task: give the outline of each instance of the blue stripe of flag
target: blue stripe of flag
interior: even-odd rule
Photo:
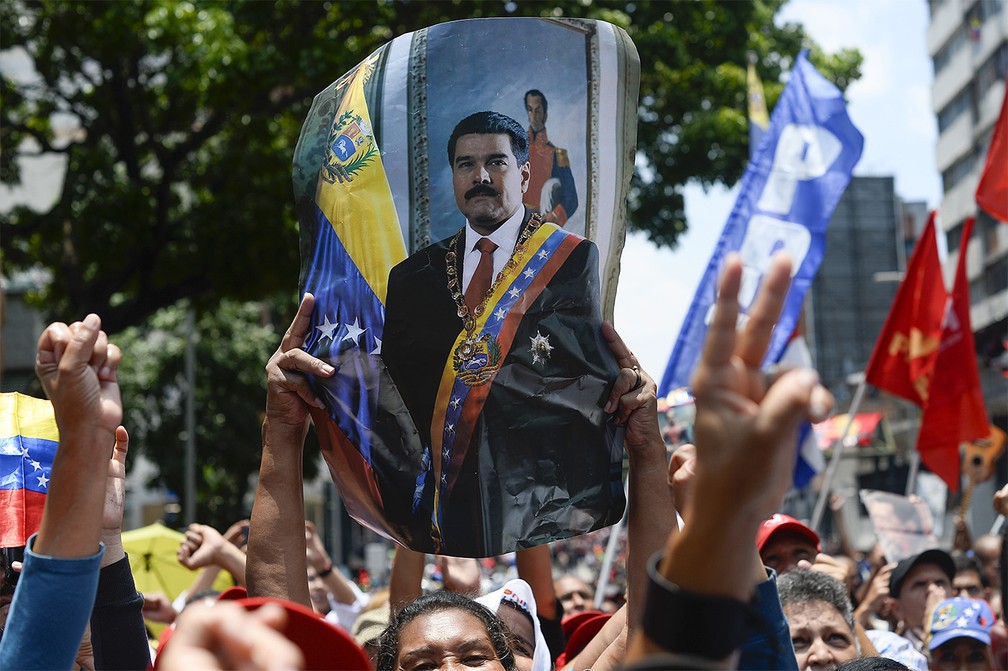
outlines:
[[[324,213],[315,206],[317,239],[304,290],[315,295],[315,309],[312,319],[312,329],[303,348],[311,354],[332,364],[338,370],[331,378],[314,380],[334,420],[352,444],[356,445],[366,461],[370,464],[371,428],[377,407],[379,358],[368,354],[377,350],[385,322],[384,307],[353,261]],[[322,326],[326,317],[339,326],[329,339],[317,327]],[[365,331],[355,338],[350,337],[348,326],[355,324]],[[363,356],[343,357],[355,348],[363,350]]]
[[[22,489],[47,494],[48,484],[39,484],[39,477],[44,475],[44,483],[48,478],[58,445],[58,441],[19,436],[0,438],[0,490],[18,490]],[[33,465],[33,461],[39,464],[38,469]]]

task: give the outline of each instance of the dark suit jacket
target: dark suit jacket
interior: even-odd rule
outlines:
[[[601,410],[618,369],[600,333],[598,253],[593,242],[582,239],[525,314],[491,388],[469,444],[460,471],[442,507],[442,553],[485,557],[582,533],[617,521],[624,504],[621,480],[622,433]],[[414,421],[422,444],[430,446],[431,421],[442,371],[463,325],[447,286],[446,258],[450,237],[414,253],[390,271],[381,355]],[[414,528],[429,527],[434,484],[429,477]],[[532,363],[531,338],[538,334],[548,337],[553,350],[546,362]],[[434,550],[428,538],[417,538],[413,549]],[[465,253],[456,249],[459,265]]]

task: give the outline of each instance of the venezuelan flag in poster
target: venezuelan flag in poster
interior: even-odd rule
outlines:
[[[47,493],[52,464],[57,450],[59,435],[51,402],[14,392],[0,394],[0,547],[16,547],[25,545],[29,536],[38,530]]]

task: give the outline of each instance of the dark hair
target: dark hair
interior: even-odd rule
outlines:
[[[511,645],[511,633],[501,619],[495,614],[477,602],[465,596],[450,591],[438,591],[421,597],[401,609],[392,619],[390,623],[380,636],[378,655],[376,665],[378,671],[395,671],[398,658],[401,633],[405,626],[420,616],[448,610],[461,610],[478,618],[483,624],[497,656],[506,671],[516,671],[515,660]]]
[[[835,608],[847,623],[852,634],[854,633],[853,609],[845,587],[834,578],[822,572],[808,569],[796,568],[778,577],[778,591],[782,609],[792,604],[803,604],[815,601],[823,602]]]
[[[453,166],[457,141],[461,136],[471,134],[505,134],[510,136],[512,151],[517,161],[518,167],[523,165],[529,161],[529,141],[526,131],[517,121],[501,113],[489,111],[483,111],[472,114],[460,121],[455,127],[449,139],[448,146],[448,152],[449,164]]]
[[[953,556],[956,576],[960,573],[971,571],[975,572],[979,576],[982,586],[985,588],[990,587],[980,563],[976,558],[965,554],[957,554]]]
[[[527,98],[530,96],[537,96],[541,98],[542,102],[543,110],[544,114],[548,114],[548,102],[546,97],[540,90],[536,89],[531,89],[525,93],[523,101],[527,106]]]
[[[835,671],[911,671],[908,667],[896,660],[880,656],[858,657],[836,667]]]

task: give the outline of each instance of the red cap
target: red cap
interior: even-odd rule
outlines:
[[[227,589],[217,596],[217,600],[222,601],[229,600],[236,601],[248,598],[248,594],[246,588],[239,586],[235,586]]]
[[[612,614],[594,610],[589,610],[566,617],[562,621],[562,626],[565,631],[567,640],[564,651],[558,656],[555,667],[559,669],[571,662],[587,645],[598,633],[605,623],[611,618]]]
[[[293,602],[260,597],[234,599],[235,603],[250,611],[269,603],[277,604],[286,611],[287,621],[280,633],[297,646],[301,651],[305,660],[305,669],[330,669],[337,668],[349,671],[371,671],[369,657],[348,632],[330,623],[309,608]],[[166,640],[162,645],[170,645],[170,640]]]
[[[774,535],[782,531],[791,531],[805,537],[820,551],[820,539],[814,530],[795,518],[784,514],[776,513],[760,524],[756,538],[757,549],[761,551],[768,540]]]

